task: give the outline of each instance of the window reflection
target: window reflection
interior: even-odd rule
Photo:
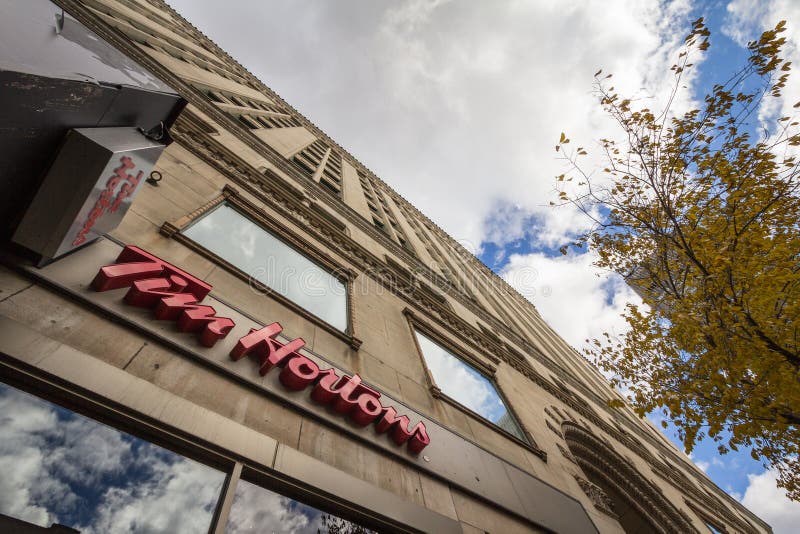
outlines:
[[[347,329],[346,287],[341,281],[228,205],[221,205],[184,231],[185,235],[255,279],[342,331]]]
[[[254,533],[290,534],[371,534],[371,530],[273,492],[241,479],[237,485],[225,533],[231,534]]]
[[[463,361],[424,335],[419,332],[415,332],[426,363],[437,386],[444,394],[523,441],[528,441],[506,406],[491,380]]]
[[[225,475],[216,470],[0,383],[0,514],[45,527],[57,523],[71,527],[83,533],[194,533],[208,531]]]

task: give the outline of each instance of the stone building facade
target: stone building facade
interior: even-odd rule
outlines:
[[[49,262],[14,242],[8,227],[0,275],[0,403],[9,415],[0,434],[0,465],[5,465],[1,520],[47,531],[273,532],[565,532],[770,532],[770,527],[717,487],[657,430],[626,407],[608,408],[618,397],[602,376],[548,326],[533,306],[321,130],[160,0],[58,0],[34,2],[82,26],[154,75],[188,102],[170,128],[172,142],[137,189],[132,204],[116,229]],[[35,195],[38,176],[17,176],[0,183],[24,182],[28,201]],[[16,203],[18,222],[28,202]]]

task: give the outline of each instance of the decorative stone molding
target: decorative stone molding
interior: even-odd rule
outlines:
[[[179,232],[193,221],[222,203],[226,200],[226,195],[223,193],[209,202],[195,210],[173,222],[165,222],[160,229],[160,233],[167,237],[171,237],[178,232]]]
[[[753,526],[741,519],[717,499],[700,489],[681,472],[677,469],[669,467],[666,463],[657,461],[650,466],[654,473],[684,494],[692,497],[694,501],[686,500],[690,507],[703,517],[708,516],[723,519],[729,524],[735,526],[735,532],[754,533],[758,532]],[[699,510],[705,510],[702,514]]]
[[[556,443],[556,445],[563,457],[569,461],[577,465],[577,462],[572,454],[563,446],[559,443]]]
[[[563,411],[557,406],[553,405],[552,408],[560,417],[560,421],[558,422],[563,422],[568,419],[570,418],[568,414],[565,414],[565,411]]]
[[[616,519],[619,516],[615,513],[612,500],[607,495],[600,487],[579,476],[574,475],[574,477],[583,491],[590,499],[596,508],[602,512]]]
[[[683,500],[691,510],[706,523],[714,526],[719,531],[725,533],[731,532],[730,530],[720,523],[719,519],[717,517],[693,503],[687,499]],[[758,532],[750,526],[745,524],[740,521],[741,524],[736,524],[736,532]],[[686,513],[687,518],[690,517]]]
[[[625,497],[628,505],[649,522],[651,527],[655,532],[680,534],[697,532],[693,525],[685,519],[676,506],[671,503],[643,476],[627,461],[586,429],[572,423],[564,423],[562,427],[565,439],[570,451],[587,477],[601,479],[620,495]]]
[[[563,439],[563,436],[561,432],[551,423],[549,419],[546,419],[546,424],[549,429],[560,438]]]
[[[426,322],[424,318],[417,314],[410,308],[405,307],[403,312],[410,324],[412,330],[418,330],[444,348],[454,354],[477,370],[488,378],[493,379],[496,373],[496,368],[494,364],[498,364],[501,360],[495,357],[490,358],[483,354],[473,354],[466,352],[456,344],[433,328]],[[421,355],[421,348],[417,345],[418,350]]]
[[[554,411],[552,405],[550,406],[546,406],[544,409],[545,414],[560,424],[561,420],[562,419],[557,416],[556,416]]]

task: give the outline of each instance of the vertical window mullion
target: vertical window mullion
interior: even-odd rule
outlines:
[[[241,462],[236,462],[226,478],[221,494],[221,496],[209,530],[209,534],[224,534],[233,502],[235,494],[236,487],[240,479],[243,466]]]

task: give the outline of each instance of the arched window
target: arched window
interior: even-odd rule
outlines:
[[[597,504],[601,509],[606,508],[616,516],[623,529],[628,533],[656,532],[661,533],[688,533],[697,531],[665,497],[626,460],[586,429],[573,423],[562,423],[562,432],[570,452],[588,480],[581,484],[584,490]]]

